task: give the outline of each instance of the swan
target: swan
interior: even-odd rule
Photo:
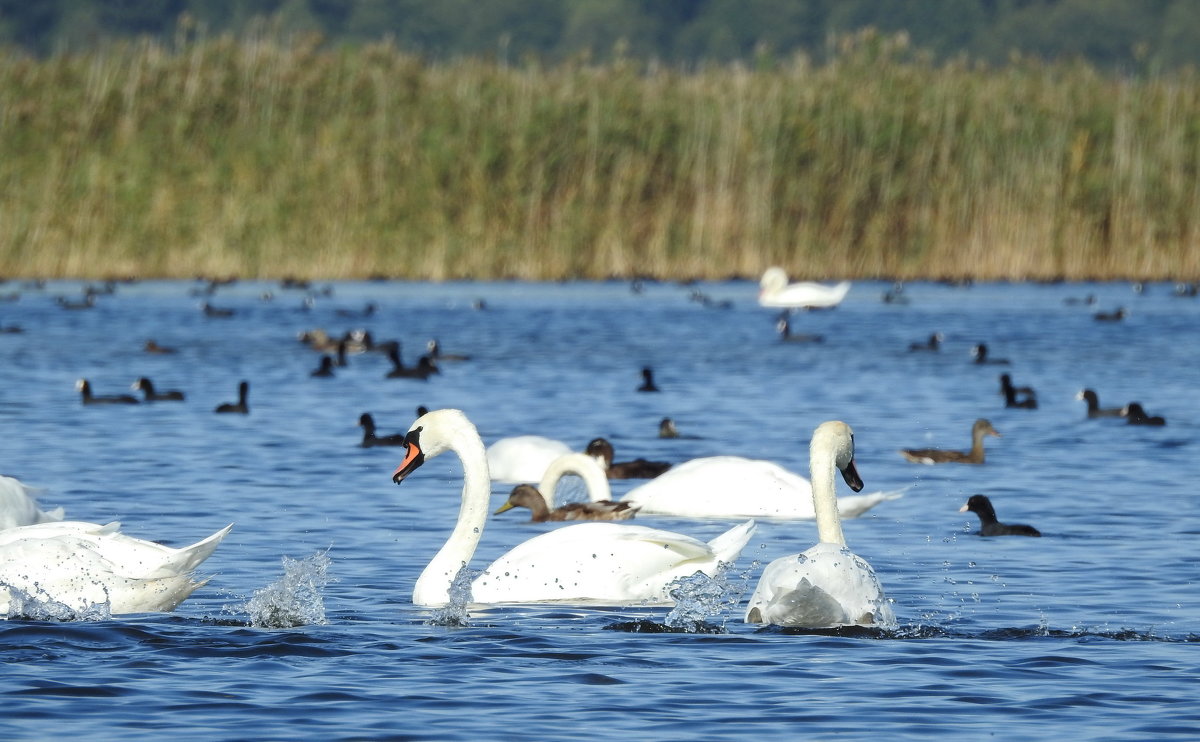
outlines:
[[[764,307],[781,308],[829,308],[837,306],[846,296],[851,286],[851,282],[843,281],[831,287],[812,282],[801,282],[789,284],[786,273],[781,267],[770,267],[763,274],[760,281],[759,304]]]
[[[702,572],[711,576],[736,559],[756,528],[754,521],[744,522],[706,543],[681,534],[639,526],[608,523],[584,523],[558,528],[523,542],[494,561],[470,585],[474,604],[563,602],[614,605],[640,604],[671,605],[668,587],[673,580]],[[459,409],[435,410],[417,419],[410,428],[404,457],[392,477],[399,484],[428,459],[451,450],[459,456],[463,467],[462,499],[457,522],[449,538],[422,572],[413,589],[412,603],[424,606],[448,605],[452,581],[472,559],[486,522],[490,489],[486,453],[476,428]]]
[[[894,613],[871,566],[847,548],[836,506],[834,470],[840,470],[845,481],[856,492],[864,487],[854,465],[853,430],[844,422],[830,421],[821,424],[813,433],[810,446],[810,470],[813,506],[817,513],[818,543],[806,551],[776,559],[765,568],[749,602],[745,622],[812,628],[825,628],[850,625],[891,627],[895,625]]]
[[[560,441],[541,436],[531,435],[524,435],[502,438],[492,443],[485,451],[491,480],[507,483],[526,483],[541,480],[547,468],[556,458],[573,452],[568,445]]]
[[[231,528],[232,524],[190,546],[177,549],[121,534],[119,523],[99,524],[65,521],[23,526],[0,531],[0,615],[8,614],[12,606],[14,588],[41,601],[58,603],[77,613],[105,603],[112,615],[173,609],[206,581],[192,580],[192,573],[215,549]]]
[[[640,508],[640,513],[708,518],[733,518],[812,519],[816,517],[812,501],[812,488],[808,480],[772,462],[725,455],[694,459],[675,466],[652,480],[629,491],[621,500]],[[858,517],[881,502],[898,498],[902,492],[875,493],[837,498],[838,509],[844,518]]]
[[[60,507],[50,511],[42,511],[38,506],[32,489],[17,479],[0,475],[0,529],[4,529],[41,523],[61,521],[64,516],[64,509]]]

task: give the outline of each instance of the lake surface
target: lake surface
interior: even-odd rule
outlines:
[[[79,298],[82,283],[62,282],[35,289],[9,283],[21,298],[0,304],[0,325],[20,325],[24,333],[0,335],[1,472],[39,488],[43,507],[63,506],[71,520],[122,521],[124,533],[182,546],[233,522],[237,525],[200,571],[212,579],[174,612],[66,622],[17,618],[0,623],[0,729],[7,738],[236,739],[686,739],[809,738],[1188,739],[1200,738],[1200,508],[1198,299],[1174,297],[1170,284],[977,285],[908,284],[904,304],[881,302],[887,284],[857,282],[839,309],[794,316],[793,330],[823,334],[824,343],[782,343],[751,282],[692,285],[604,283],[336,283],[305,311],[304,292],[245,282],[221,288],[208,301],[237,311],[228,320],[204,317],[191,281],[123,284],[86,311],[63,310],[53,297]],[[905,495],[843,524],[851,548],[872,563],[895,607],[897,631],[802,632],[746,625],[740,618],[763,564],[816,542],[812,522],[763,522],[726,580],[725,604],[698,626],[668,618],[667,608],[507,607],[436,615],[409,602],[414,579],[448,534],[458,508],[462,472],[454,456],[433,459],[397,488],[391,480],[399,448],[359,448],[358,416],[371,411],[382,435],[407,430],[418,406],[462,408],[489,442],[506,435],[545,434],[580,449],[595,435],[613,440],[618,458],[674,460],[726,453],[769,459],[807,477],[808,439],[820,421],[839,418],[853,425],[864,492],[907,488]],[[430,338],[471,357],[427,381],[383,378],[390,365],[380,354],[355,355],[330,380],[309,377],[320,356],[296,340],[298,332],[320,327],[334,334],[365,327],[379,340],[398,339],[411,363]],[[988,439],[986,465],[917,466],[898,455],[902,447],[968,448],[970,425],[988,417],[1003,437]],[[124,393],[139,375],[187,392],[187,402],[84,408],[73,384],[86,376],[99,394]],[[517,511],[489,518],[474,567],[552,525],[529,524]],[[1088,418],[1076,392],[1093,387],[1106,407],[1137,400],[1169,421],[1162,429]],[[977,518],[958,509],[973,492],[990,496],[1002,521],[1034,524],[1043,538],[980,538]],[[634,521],[710,539],[733,522],[645,516]],[[1038,391],[1038,410],[1006,409],[998,392],[1001,371]],[[241,378],[250,381],[250,415],[214,415],[213,406],[234,399]],[[982,340],[1008,367],[973,365],[969,349]],[[642,366],[653,366],[661,393],[636,394]],[[937,330],[946,338],[936,354],[907,351]],[[656,426],[666,415],[690,438],[659,439]],[[163,357],[141,352],[148,338],[179,350]],[[1127,307],[1124,322],[1097,322],[1092,313]],[[370,318],[341,317],[369,302],[379,305]],[[303,626],[259,626],[283,613]],[[511,487],[496,484],[494,507]],[[639,482],[614,482],[617,496]],[[1092,293],[1095,305],[1066,304]]]

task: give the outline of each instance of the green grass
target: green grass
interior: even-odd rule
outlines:
[[[1105,76],[1083,64],[1016,61],[1003,68],[933,63],[898,39],[865,34],[847,40],[827,65],[799,58],[757,68],[713,66],[689,72],[624,63],[506,66],[478,59],[430,64],[387,45],[330,51],[313,38],[225,37],[192,41],[170,49],[147,42],[37,61],[8,53],[0,65],[0,276],[64,277],[237,275],[242,277],[597,278],[634,275],[672,279],[757,276],[766,265],[782,264],[797,278],[1200,278],[1200,80],[1194,70],[1126,80]]]

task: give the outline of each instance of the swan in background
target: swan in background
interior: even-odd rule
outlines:
[[[206,581],[194,581],[191,574],[215,549],[231,528],[232,524],[193,545],[178,549],[120,534],[118,522],[105,525],[67,521],[24,526],[0,531],[0,615],[11,613],[14,600],[20,599],[15,590],[39,601],[60,604],[78,614],[105,604],[112,615],[172,610]]]
[[[789,284],[786,273],[781,267],[770,267],[763,274],[760,280],[759,304],[764,307],[806,309],[835,307],[845,298],[851,286],[851,282],[843,281],[832,287],[812,282],[801,282]]]
[[[470,583],[473,603],[524,603],[567,602],[611,605],[642,604],[671,605],[668,587],[673,580],[700,572],[713,576],[736,559],[756,528],[753,521],[746,521],[706,543],[684,535],[641,526],[606,523],[583,523],[559,528],[525,541],[498,558]],[[459,456],[463,469],[462,499],[458,519],[450,537],[422,572],[413,589],[413,604],[428,606],[447,605],[453,580],[472,559],[486,523],[490,490],[486,453],[476,428],[459,409],[434,410],[416,420],[410,430],[404,457],[392,477],[399,484],[428,459],[450,450]]]
[[[640,508],[640,513],[707,518],[733,518],[812,519],[816,517],[812,499],[812,488],[808,480],[772,462],[732,456],[717,456],[694,459],[677,465],[656,478],[629,491],[621,500]],[[841,497],[836,501],[842,517],[855,518],[881,502],[902,497],[902,490]]]
[[[535,435],[523,435],[499,439],[486,448],[486,457],[491,479],[502,483],[527,483],[541,480],[550,464],[556,459],[573,451],[567,444],[557,440]]]
[[[953,463],[984,464],[985,458],[983,439],[986,435],[1001,437],[988,420],[980,418],[975,421],[972,427],[972,446],[969,452],[929,448],[925,449],[903,449],[899,452],[909,461],[922,464]]]
[[[60,507],[50,511],[41,511],[33,494],[34,490],[15,478],[0,475],[0,529],[4,529],[41,523],[61,521],[64,516],[64,510]]]
[[[821,424],[814,432],[810,445],[810,470],[813,506],[816,512],[819,543],[802,553],[778,558],[766,567],[749,602],[745,622],[811,628],[825,628],[850,625],[890,627],[895,625],[894,613],[871,566],[847,548],[836,506],[834,471],[839,470],[847,484],[857,492],[864,487],[854,464],[853,432],[845,422],[832,421]]]

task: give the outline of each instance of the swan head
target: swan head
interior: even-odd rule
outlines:
[[[426,459],[436,457],[451,448],[453,442],[463,435],[468,434],[477,438],[478,434],[473,425],[461,411],[454,409],[443,409],[429,412],[417,419],[406,434],[403,459],[393,474],[393,481],[399,484],[410,474],[422,465]]]
[[[765,270],[760,280],[760,293],[770,293],[778,290],[786,286],[788,280],[787,275],[783,268],[776,266],[772,266]]]
[[[853,429],[847,424],[840,421],[828,421],[820,425],[814,432],[810,446],[812,451],[832,451],[834,463],[848,486],[856,492],[862,491],[864,484],[856,469],[854,458],[854,450]]]

